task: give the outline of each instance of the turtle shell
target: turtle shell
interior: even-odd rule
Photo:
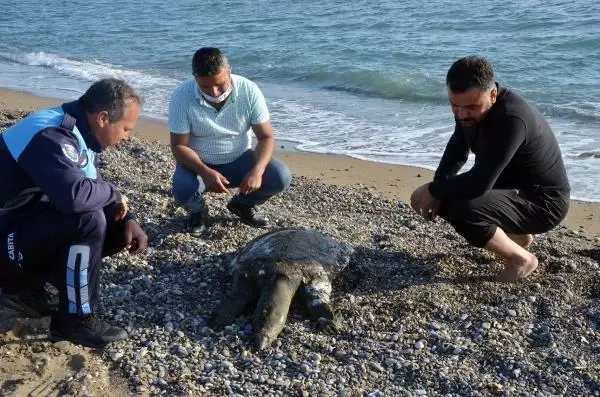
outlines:
[[[238,250],[232,264],[233,270],[257,263],[285,261],[300,262],[317,262],[330,271],[339,271],[344,269],[347,265],[354,250],[350,245],[340,242],[324,232],[308,228],[289,228],[275,230],[259,236],[249,242]]]

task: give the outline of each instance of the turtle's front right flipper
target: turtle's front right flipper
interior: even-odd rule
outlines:
[[[234,277],[232,291],[217,307],[213,312],[209,321],[209,326],[214,329],[218,329],[234,322],[235,318],[239,316],[248,305],[256,301],[259,295],[259,287],[252,280],[248,273],[243,271],[236,271]]]
[[[311,318],[314,322],[317,330],[329,334],[333,334],[340,331],[342,323],[342,318],[338,311],[334,311],[330,303],[331,284],[326,277],[319,277],[305,284],[301,285],[299,290],[301,295],[302,300],[305,304]]]

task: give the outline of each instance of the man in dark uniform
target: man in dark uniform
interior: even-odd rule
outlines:
[[[455,230],[474,246],[482,247],[499,255],[505,260],[505,268],[496,278],[500,281],[515,281],[531,274],[538,266],[537,257],[526,250],[533,241],[533,234],[547,232],[563,220],[568,212],[570,189],[560,150],[553,132],[543,117],[520,96],[508,89],[497,85],[491,63],[482,57],[470,56],[458,60],[449,69],[446,80],[449,98],[456,121],[455,130],[446,148],[433,181],[416,189],[411,196],[411,206],[425,218],[432,219],[439,215],[451,223]],[[467,160],[469,150],[475,154],[475,164],[469,171],[456,175]]]
[[[96,154],[108,147],[127,139],[140,114],[142,100],[129,85],[117,79],[104,79],[93,84],[79,100],[33,113],[6,130],[0,136],[0,242],[0,277],[1,299],[4,304],[32,315],[51,315],[50,337],[54,340],[66,339],[89,347],[101,347],[107,343],[128,337],[124,330],[110,325],[94,316],[98,294],[101,259],[127,248],[132,254],[144,251],[148,239],[128,209],[127,200],[114,185],[101,179],[95,164]],[[59,309],[52,313],[43,298],[43,289],[46,282],[53,284],[59,291]]]

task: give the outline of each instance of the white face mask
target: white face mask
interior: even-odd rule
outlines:
[[[200,91],[201,94],[205,99],[206,100],[211,103],[216,104],[220,103],[226,100],[231,93],[232,91],[232,83],[230,82],[229,86],[225,92],[219,96],[218,97],[214,97],[205,93],[201,90]]]

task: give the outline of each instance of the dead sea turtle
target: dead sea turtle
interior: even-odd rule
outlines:
[[[344,269],[348,264],[353,251],[351,246],[340,242],[325,233],[312,229],[301,229],[281,229],[264,234],[254,239],[238,250],[232,262],[233,284],[231,292],[215,310],[212,315],[209,324],[214,328],[219,328],[229,324],[251,304],[258,300],[253,318],[254,342],[257,349],[263,349],[272,343],[284,327],[291,302],[297,292],[319,330],[332,334],[339,329],[341,318],[331,307],[330,302],[332,287],[331,281],[333,276]]]

